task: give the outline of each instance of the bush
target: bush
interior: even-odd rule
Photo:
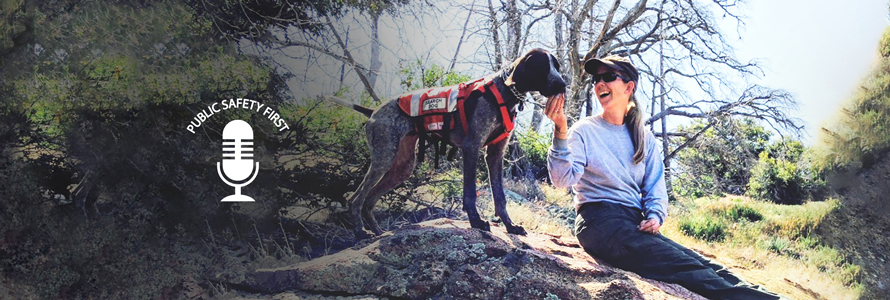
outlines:
[[[862,88],[856,90],[844,104],[842,109],[837,112],[831,121],[822,125],[823,129],[820,133],[818,142],[815,146],[818,157],[813,160],[820,171],[855,172],[862,168],[866,168],[877,162],[890,148],[890,135],[884,134],[890,130],[890,97],[887,96],[890,91],[890,26],[884,32],[879,42],[880,61],[861,83]]]
[[[759,161],[752,171],[752,175],[749,181],[747,195],[758,199],[770,201],[781,204],[802,204],[806,199],[821,200],[825,196],[827,187],[820,175],[812,169],[808,159],[803,159],[804,148],[799,142],[795,141],[772,144],[770,149],[761,153]]]
[[[708,241],[718,242],[722,241],[726,238],[728,231],[724,220],[720,218],[714,218],[711,216],[695,215],[680,220],[679,227],[685,234],[693,237]]]
[[[717,119],[715,124],[706,130],[690,145],[677,154],[673,161],[672,173],[677,175],[672,182],[672,188],[681,196],[691,197],[695,198],[707,195],[742,194],[749,179],[751,167],[756,164],[758,154],[766,149],[770,134],[764,127],[760,126],[752,119],[727,119]],[[677,131],[695,133],[707,128],[708,123],[699,121],[687,126],[680,126]],[[688,141],[683,138],[671,139],[674,144],[672,148],[677,147]]]
[[[532,130],[528,130],[523,133],[516,133],[516,138],[518,149],[514,148],[511,154],[518,157],[507,157],[508,161],[505,162],[505,169],[511,170],[514,176],[528,179],[545,180],[549,177],[547,166],[547,158],[550,145],[550,136],[545,134],[540,134]]]
[[[795,258],[799,258],[800,254],[794,248],[793,242],[781,237],[776,237],[767,241],[766,242],[765,248],[777,254],[790,256]]]
[[[722,192],[712,190],[715,185],[713,176],[702,174],[697,176],[687,172],[682,172],[680,173],[676,173],[673,181],[672,182],[672,191],[681,197],[694,199],[712,195],[709,193],[715,193],[715,196],[721,196]]]
[[[737,221],[746,220],[752,222],[759,221],[763,219],[762,215],[754,209],[743,205],[736,204],[721,212],[723,216],[733,221]]]
[[[771,158],[767,153],[762,153],[759,162],[752,171],[752,176],[749,182],[747,194],[752,197],[764,200],[768,200],[782,204],[800,204],[805,200],[806,196],[801,185],[803,181],[795,165],[787,160]]]
[[[879,44],[879,54],[883,57],[885,58],[890,57],[890,27],[889,27],[884,30],[884,31],[880,39]]]

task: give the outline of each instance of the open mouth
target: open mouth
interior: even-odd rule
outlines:
[[[598,95],[600,96],[598,97],[603,98],[607,96],[611,95],[611,93],[609,92],[604,92]]]

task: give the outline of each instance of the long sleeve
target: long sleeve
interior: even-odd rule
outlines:
[[[667,215],[668,200],[664,176],[664,172],[663,153],[657,145],[657,141],[650,132],[647,137],[645,160],[645,172],[640,186],[641,198],[641,202],[644,208],[644,214],[649,218],[657,218],[663,225]]]
[[[660,148],[653,134],[647,131],[644,162],[633,164],[634,147],[626,125],[614,125],[607,122],[599,116],[595,116],[582,119],[575,123],[569,131],[567,140],[555,139],[548,153],[548,170],[553,185],[557,187],[571,187],[574,193],[573,201],[577,209],[584,203],[602,201],[620,204],[637,209],[648,218],[656,218],[663,223],[667,215],[667,198],[664,180],[664,168]]]
[[[566,140],[554,138],[551,147],[548,152],[548,169],[551,180],[554,186],[559,187],[570,187],[578,183],[584,172],[586,157],[586,148],[582,137],[578,134],[576,130],[572,129],[569,133],[569,138]]]

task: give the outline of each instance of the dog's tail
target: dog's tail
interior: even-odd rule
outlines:
[[[367,117],[371,118],[370,117],[374,110],[351,102],[347,100],[338,97],[332,96],[324,96],[324,98],[337,104],[347,107],[351,108],[356,111],[363,114]]]

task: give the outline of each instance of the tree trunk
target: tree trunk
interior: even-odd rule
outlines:
[[[502,65],[502,57],[503,57],[500,44],[498,31],[500,26],[497,19],[496,10],[495,10],[491,0],[488,0],[489,13],[489,19],[491,23],[492,40],[494,44],[495,56],[494,66],[492,68],[493,71],[496,71],[500,69]]]
[[[565,47],[565,43],[563,35],[563,30],[565,18],[562,13],[557,13],[555,17],[554,26],[554,30],[556,45],[556,57],[559,62],[565,66],[567,61],[566,62]],[[557,7],[554,9],[561,10],[562,7]],[[562,2],[557,2],[556,6],[557,5],[561,5]]]
[[[508,40],[510,43],[507,50],[508,60],[511,60],[519,56],[522,31],[522,20],[515,0],[509,0],[507,3],[507,31]]]
[[[658,38],[662,39],[659,44],[659,76],[656,80],[659,82],[660,94],[660,111],[666,111],[666,99],[664,83],[664,78],[665,74],[664,67],[664,51],[663,34]],[[665,155],[664,162],[664,176],[667,194],[672,196],[672,184],[671,177],[672,173],[671,166],[671,159]],[[664,134],[662,137],[662,141],[663,153],[670,153],[670,135]],[[664,116],[661,120],[661,129],[663,133],[667,133],[667,116]],[[662,1],[660,10],[663,10],[664,1]]]
[[[532,119],[530,125],[530,130],[538,132],[537,131],[540,127],[540,125],[544,118],[544,113],[543,115],[542,109],[540,109],[535,105],[531,105],[530,109],[534,110],[533,111]],[[546,98],[539,94],[534,93],[533,96],[533,102],[538,103],[546,102]],[[549,132],[546,134],[549,135]]]
[[[371,18],[371,25],[372,37],[370,53],[371,54],[369,67],[370,69],[368,78],[369,84],[373,89],[376,85],[377,76],[382,65],[382,63],[380,59],[381,43],[379,39],[379,21],[381,13],[382,12],[373,10],[370,12]]]

